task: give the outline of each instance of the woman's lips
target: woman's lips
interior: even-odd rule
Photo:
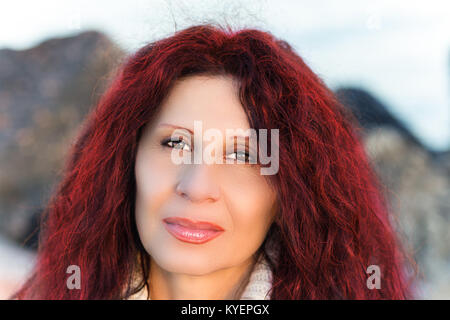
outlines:
[[[195,222],[191,220],[185,218],[175,217],[172,217],[163,219],[164,224],[169,233],[179,240],[182,241],[197,244],[201,244],[209,241],[215,238],[223,233],[224,229],[219,226],[212,223],[201,221]]]

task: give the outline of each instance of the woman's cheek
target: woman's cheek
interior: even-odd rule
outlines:
[[[224,169],[218,177],[220,179],[222,188],[227,195],[228,200],[233,202],[241,211],[258,212],[260,217],[270,210],[274,200],[274,192],[270,187],[264,177],[265,176],[260,175],[259,170],[255,167],[244,165],[231,165],[232,167],[226,167],[229,165],[223,165]]]
[[[176,175],[178,169],[176,165],[171,161],[170,154],[167,150],[155,148],[148,148],[139,153],[138,154],[136,162],[137,164],[135,173],[137,182],[142,188],[143,193],[150,195],[155,195],[155,193],[161,192],[164,190],[169,189],[172,184],[175,183]]]
[[[273,207],[275,199],[275,195],[263,177],[251,167],[243,167],[241,168],[227,169],[220,178],[222,182],[221,184],[223,193],[226,199],[228,209],[232,217],[235,233],[247,237],[248,241],[252,237],[254,241],[261,240],[265,235],[272,220],[273,214]]]
[[[135,170],[137,191],[136,200],[137,220],[141,223],[141,227],[148,228],[151,221],[156,221],[159,219],[158,214],[172,195],[174,188],[176,169],[167,157],[166,153],[156,150],[144,150],[138,153],[137,157]]]

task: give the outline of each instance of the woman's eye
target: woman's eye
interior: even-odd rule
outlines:
[[[190,151],[190,147],[185,141],[181,140],[169,140],[171,139],[163,141],[162,145],[170,147],[170,148],[181,149],[185,151]]]
[[[249,162],[250,160],[250,156],[248,153],[244,152],[233,152],[227,157],[234,160],[236,160],[240,163]]]

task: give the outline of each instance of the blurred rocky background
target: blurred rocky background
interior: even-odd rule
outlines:
[[[6,49],[0,50],[0,298],[5,298],[11,288],[27,271],[31,263],[19,263],[33,257],[37,244],[39,218],[43,208],[60,176],[65,155],[77,132],[82,120],[93,107],[103,91],[124,54],[122,50],[104,35],[94,30],[71,37],[50,39],[28,50],[18,51]],[[25,249],[14,251],[14,243]]]
[[[411,252],[418,265],[419,272],[418,293],[418,298],[429,299],[450,299],[450,150],[443,152],[438,152],[430,150],[419,141],[401,122],[389,113],[387,108],[368,92],[354,88],[342,88],[335,91],[341,102],[351,109],[364,130],[363,138],[366,150],[379,177],[385,188],[385,193],[394,214],[393,221],[399,228],[398,232],[404,241],[406,249]]]
[[[71,37],[48,40],[31,49],[20,51],[6,49],[0,50],[0,299],[5,298],[18,286],[32,265],[36,250],[39,216],[60,176],[63,161],[82,120],[95,104],[108,83],[112,74],[125,53],[100,32],[90,31]],[[450,151],[438,152],[430,150],[417,139],[403,123],[389,112],[389,107],[380,103],[375,95],[358,88],[341,88],[335,91],[340,100],[353,111],[364,130],[364,142],[372,163],[386,187],[386,193],[399,226],[399,231],[418,263],[421,276],[417,285],[419,290],[416,297],[427,299],[450,298]]]

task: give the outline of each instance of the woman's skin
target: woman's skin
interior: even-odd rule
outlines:
[[[193,76],[178,81],[164,101],[158,117],[145,129],[139,143],[135,167],[137,189],[136,202],[136,222],[141,242],[151,258],[149,282],[151,299],[239,299],[251,273],[255,261],[254,254],[262,243],[275,216],[276,208],[276,195],[260,172],[258,165],[245,163],[221,164],[217,163],[187,164],[176,165],[171,159],[172,145],[162,145],[163,140],[171,137],[175,127],[185,128],[194,132],[194,121],[202,121],[203,132],[211,128],[219,129],[226,138],[226,129],[249,129],[249,123],[238,97],[236,83],[229,76]],[[220,226],[225,230],[221,235],[206,243],[196,244],[180,241],[167,231],[162,219],[175,216],[211,222]],[[237,156],[232,149],[226,150],[226,141],[206,141],[203,137],[203,150],[209,144],[214,143],[224,150],[223,159],[233,159]],[[188,152],[193,147],[179,142],[177,146],[185,148],[182,152]],[[190,143],[189,132],[183,128],[187,138],[185,142]]]

